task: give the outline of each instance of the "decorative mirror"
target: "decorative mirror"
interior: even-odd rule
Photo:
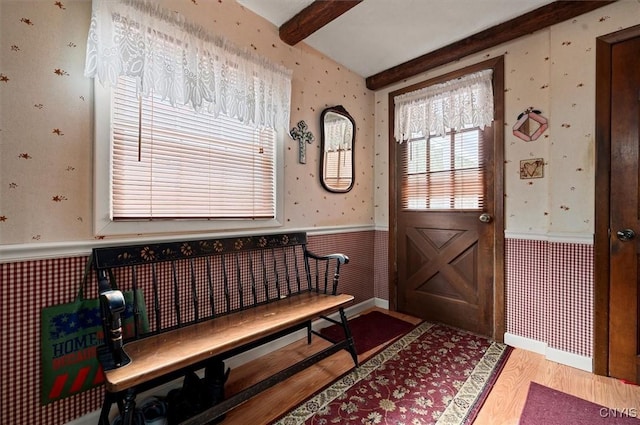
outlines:
[[[350,191],[354,183],[354,157],[353,153],[355,137],[355,122],[342,105],[324,109],[321,115],[321,146],[320,177],[322,185],[327,191],[340,193]]]

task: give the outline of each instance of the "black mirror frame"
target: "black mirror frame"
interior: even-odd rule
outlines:
[[[320,149],[320,181],[324,189],[330,192],[337,193],[344,193],[348,192],[353,188],[355,180],[355,150],[356,126],[353,118],[341,104],[333,107],[329,107],[323,110],[320,117],[321,138]],[[351,184],[345,189],[338,189],[330,188],[325,182],[324,170],[325,154],[325,139],[326,137],[324,127],[324,121],[325,115],[330,112],[346,117],[351,123],[353,128],[351,144],[352,155],[351,156]]]

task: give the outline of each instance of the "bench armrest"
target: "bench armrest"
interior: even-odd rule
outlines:
[[[305,249],[305,253],[308,258],[324,264],[326,268],[326,272],[324,282],[324,293],[327,293],[327,280],[329,273],[329,266],[332,261],[335,261],[335,266],[333,274],[330,293],[333,295],[337,295],[337,288],[339,281],[341,265],[349,263],[349,259],[347,255],[339,253],[337,253],[326,255],[317,255]],[[311,280],[311,276],[309,276],[310,282]],[[316,288],[318,291],[320,288]]]
[[[350,261],[347,255],[339,253],[337,253],[326,255],[319,255],[315,254],[312,252],[307,250],[306,252],[308,257],[311,258],[319,260],[323,260],[336,259],[342,266],[342,264],[346,264]]]
[[[110,289],[100,293],[100,303],[103,323],[104,337],[104,342],[111,354],[113,362],[117,366],[121,364],[123,360],[123,340],[122,315],[126,309],[126,303],[122,291]]]

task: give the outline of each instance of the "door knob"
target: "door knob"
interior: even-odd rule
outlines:
[[[492,218],[491,215],[487,213],[484,213],[479,216],[479,220],[484,223],[488,223],[490,222]]]
[[[617,231],[616,235],[620,241],[629,241],[635,238],[635,232],[631,229],[623,229],[618,231]]]

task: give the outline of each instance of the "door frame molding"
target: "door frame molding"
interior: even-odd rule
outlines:
[[[601,36],[596,38],[596,85],[595,104],[596,108],[595,139],[596,148],[595,169],[595,209],[594,262],[594,328],[593,369],[594,373],[607,376],[609,359],[609,302],[610,280],[610,189],[611,167],[611,85],[612,81],[611,70],[612,47],[617,43],[640,36],[640,25],[632,27]]]
[[[493,289],[493,339],[500,342],[504,341],[505,325],[505,319],[504,222],[504,56],[501,55],[445,74],[437,77],[390,92],[388,96],[389,132],[389,240],[388,258],[389,270],[389,306],[391,310],[397,310],[398,273],[397,268],[397,184],[396,177],[398,173],[397,166],[397,143],[394,137],[394,97],[400,94],[419,89],[427,86],[444,82],[475,72],[487,69],[493,69],[494,112],[493,135],[494,165],[492,170],[487,170],[494,180],[493,206],[495,231],[494,242]]]

